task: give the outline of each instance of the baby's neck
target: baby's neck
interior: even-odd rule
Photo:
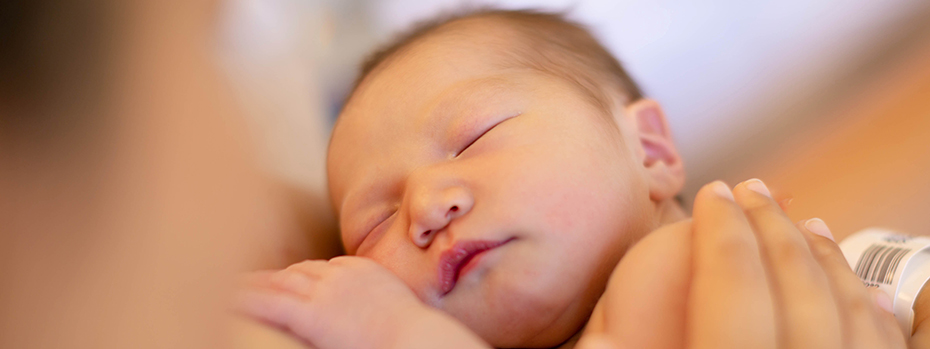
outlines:
[[[669,199],[656,204],[656,228],[669,224],[671,224],[690,217],[682,207],[677,200]],[[581,335],[584,333],[585,325],[580,330],[567,340],[553,349],[570,349],[574,348]]]
[[[665,225],[674,223],[688,218],[689,216],[678,201],[674,199],[669,199],[658,203],[656,205],[657,228]]]

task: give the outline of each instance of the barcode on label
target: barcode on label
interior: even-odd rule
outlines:
[[[874,244],[864,251],[856,266],[855,271],[858,277],[868,285],[876,286],[880,284],[890,285],[894,277],[895,272],[902,259],[912,249]]]

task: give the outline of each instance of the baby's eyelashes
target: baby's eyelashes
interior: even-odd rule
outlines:
[[[356,239],[358,242],[355,248],[357,254],[365,247],[370,244],[370,241],[374,241],[378,239],[383,232],[390,226],[392,219],[398,212],[396,208],[392,209],[393,210],[383,212],[377,219],[373,220],[373,226],[369,225],[371,227],[364,230],[359,233],[360,237]]]
[[[470,140],[461,150],[455,153],[453,157],[457,157],[459,156],[471,147],[480,139],[486,135],[489,132],[504,122],[513,118],[520,115],[519,113],[514,115],[507,117],[499,121],[487,128],[475,137]]]

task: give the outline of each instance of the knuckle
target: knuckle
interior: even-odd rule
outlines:
[[[286,270],[303,270],[309,268],[311,268],[316,264],[314,260],[304,260],[304,261],[293,264],[287,267]]]
[[[841,253],[837,245],[833,242],[825,238],[815,236],[815,238],[809,239],[810,250],[813,256],[819,260],[824,260],[831,259],[835,257]]]
[[[865,294],[854,294],[856,295],[851,295],[845,299],[845,306],[843,307],[848,316],[853,317],[870,317],[874,314],[872,300]]]
[[[747,203],[743,204],[742,207],[745,215],[750,219],[756,218],[757,219],[770,219],[771,217],[775,217],[781,214],[775,205],[774,205],[769,202],[765,202],[760,199],[754,199]]]
[[[315,260],[306,260],[301,262],[293,264],[281,271],[284,271],[298,273],[309,275],[317,274],[325,271],[327,268],[325,261]]]
[[[778,238],[770,242],[771,246],[769,246],[768,251],[770,251],[773,262],[794,265],[806,264],[810,259],[810,251],[809,247],[800,242],[784,238]]]

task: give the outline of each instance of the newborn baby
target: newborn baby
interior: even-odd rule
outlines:
[[[378,60],[369,64],[334,128],[328,160],[329,187],[341,224],[343,241],[348,254],[372,258],[401,278],[423,302],[454,316],[494,346],[554,346],[577,332],[591,313],[613,268],[631,244],[657,226],[685,218],[674,198],[684,183],[683,166],[669,134],[663,112],[655,102],[645,99],[614,58],[585,31],[553,15],[522,13],[479,14],[425,28],[378,56]]]
[[[676,200],[686,178],[661,107],[644,96],[617,61],[585,30],[558,15],[521,11],[484,11],[424,25],[375,55],[366,65],[333,130],[327,165],[331,200],[338,214],[344,246],[350,257],[304,262],[288,269],[301,272],[255,277],[313,300],[307,304],[252,300],[252,314],[278,324],[286,321],[288,329],[319,347],[369,347],[388,342],[402,348],[412,336],[421,341],[434,336],[443,347],[489,344],[495,347],[540,347],[571,346],[584,329],[605,291],[612,271],[631,246],[654,229],[688,218]],[[294,307],[302,307],[313,315],[293,316]]]

